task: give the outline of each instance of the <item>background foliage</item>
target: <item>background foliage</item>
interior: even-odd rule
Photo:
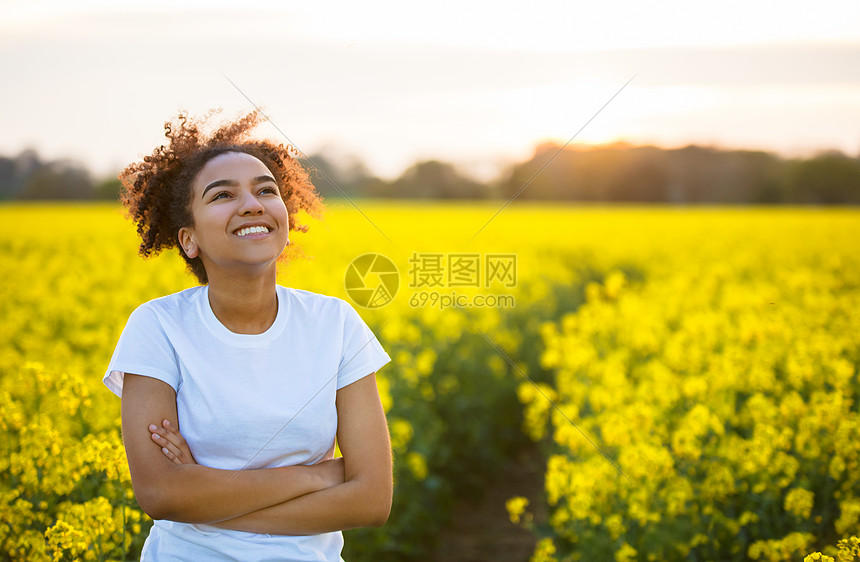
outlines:
[[[511,514],[541,537],[533,559],[788,559],[833,545],[856,530],[860,515],[857,434],[860,302],[856,245],[860,232],[857,210],[697,208],[516,207],[506,209],[469,241],[496,212],[496,205],[427,205],[378,202],[332,207],[326,219],[292,238],[311,258],[284,265],[281,283],[346,298],[342,276],[353,257],[376,250],[394,260],[402,275],[401,293],[386,308],[360,311],[394,360],[378,374],[395,454],[395,503],[390,521],[383,529],[348,531],[345,560],[427,559],[457,497],[477,498],[515,453],[536,439],[545,453],[547,521],[529,518],[540,500],[510,502]],[[144,262],[137,257],[135,231],[114,206],[26,206],[0,206],[0,388],[0,434],[7,452],[0,460],[0,559],[136,559],[150,523],[133,498],[120,436],[120,401],[101,384],[102,375],[127,316],[139,303],[194,284],[175,254]],[[415,252],[516,252],[519,282],[515,288],[488,291],[516,296],[514,309],[410,307],[409,258]],[[577,427],[605,452],[627,477],[597,452]]]
[[[507,163],[495,177],[486,181],[477,181],[451,163],[434,160],[417,161],[395,179],[387,180],[375,176],[359,159],[333,158],[321,152],[302,159],[303,165],[312,170],[312,178],[322,194],[328,197],[469,200],[511,198],[515,193],[520,200],[689,203],[855,205],[860,203],[860,158],[832,150],[801,158],[786,158],[774,153],[756,150],[728,150],[694,145],[673,149],[618,143],[600,146],[570,146],[564,149],[552,142],[536,145],[532,156],[524,161]],[[28,149],[13,157],[0,157],[0,200],[117,200],[121,183],[114,176],[95,181],[81,164],[65,160],[43,162],[35,151]],[[527,183],[529,188],[520,193],[520,188]]]

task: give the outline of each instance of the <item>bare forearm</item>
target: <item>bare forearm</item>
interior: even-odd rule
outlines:
[[[166,465],[164,473],[152,485],[155,490],[137,495],[141,505],[148,508],[154,518],[190,523],[211,523],[253,512],[322,489],[328,485],[314,466],[292,466],[268,469],[235,471],[218,469],[196,465]]]
[[[312,493],[238,517],[219,522],[215,525],[224,528],[249,532],[285,535],[307,535],[370,526],[381,526],[387,520],[391,504],[391,488],[385,485],[373,487],[362,481],[351,481],[327,489]]]
[[[310,466],[292,466],[270,469],[237,471],[212,468],[195,464],[174,463],[161,452],[166,443],[158,444],[152,437],[160,432],[155,424],[160,420],[164,427],[179,429],[176,407],[176,392],[165,382],[150,377],[126,373],[123,387],[122,414],[123,441],[125,446],[134,492],[141,507],[151,518],[193,523],[210,523],[234,517],[286,501],[292,498],[344,482],[343,463],[328,461]],[[194,461],[188,449],[187,461]]]

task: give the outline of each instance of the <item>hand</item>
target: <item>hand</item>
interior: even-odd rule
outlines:
[[[194,458],[187,443],[178,430],[166,419],[162,421],[162,428],[150,423],[149,428],[153,442],[160,446],[164,455],[175,464],[198,464]]]

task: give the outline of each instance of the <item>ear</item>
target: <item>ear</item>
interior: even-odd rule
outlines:
[[[181,247],[187,257],[192,259],[197,257],[198,253],[198,247],[194,237],[193,229],[186,227],[182,227],[178,233],[178,240]]]

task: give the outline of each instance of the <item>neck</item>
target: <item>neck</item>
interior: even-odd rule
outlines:
[[[276,290],[276,270],[273,266],[270,270],[255,276],[224,276],[210,277],[208,297],[211,308],[217,319],[232,332],[240,334],[259,334],[265,332],[275,321],[278,310],[278,304]]]

